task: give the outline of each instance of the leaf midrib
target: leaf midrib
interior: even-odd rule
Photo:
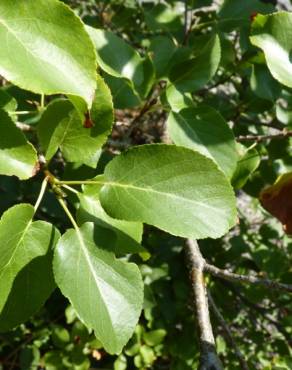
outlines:
[[[104,186],[109,185],[107,186],[119,187],[128,189],[132,189],[138,191],[149,192],[157,194],[161,196],[164,196],[173,198],[177,199],[181,201],[186,201],[186,200],[192,203],[204,207],[202,208],[207,208],[211,209],[216,212],[223,213],[222,210],[204,203],[185,197],[179,196],[175,194],[171,193],[163,192],[156,190],[150,187],[139,187],[132,184],[124,184],[108,181],[109,182],[106,181],[102,182],[98,182],[103,184]],[[209,198],[209,200],[211,199],[213,198]]]
[[[100,291],[98,278],[96,277],[95,272],[94,266],[92,265],[90,256],[89,255],[83,238],[79,228],[76,228],[75,230],[83,253],[86,261],[93,276],[95,283],[96,286],[99,292],[101,298],[103,302],[103,306],[104,306],[108,315],[108,319],[111,324],[111,325],[113,329],[113,324],[111,318],[108,308],[103,299]]]

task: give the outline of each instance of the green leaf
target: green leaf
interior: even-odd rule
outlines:
[[[175,144],[184,146],[196,150],[202,154],[214,160],[226,175],[229,179],[231,177],[236,167],[238,157],[237,155],[234,136],[232,131],[222,116],[214,109],[206,105],[202,105],[195,108],[187,108],[180,111],[179,113],[171,112],[167,121],[168,131]]]
[[[270,100],[274,102],[278,99],[281,93],[281,88],[279,84],[271,75],[268,69],[265,65],[259,65],[255,64],[252,69],[252,73],[250,81],[251,90],[260,98]]]
[[[241,145],[237,144],[238,145],[240,157],[238,161],[237,166],[232,178],[232,184],[235,189],[239,189],[243,187],[248,180],[250,176],[258,167],[260,163],[261,159],[260,155],[256,149],[248,149]]]
[[[170,106],[172,111],[177,112],[179,112],[181,109],[189,107],[194,106],[194,103],[192,98],[191,93],[185,93],[178,90],[174,85],[171,84],[167,86],[166,91],[166,99]]]
[[[265,55],[267,65],[273,77],[285,86],[292,87],[292,74],[291,51],[291,45],[290,38],[286,36],[292,32],[292,14],[288,12],[279,12],[269,15],[258,15],[255,19],[252,25],[252,34],[250,38],[252,44],[262,49]]]
[[[152,59],[151,59],[150,55],[147,55],[143,60],[142,65],[144,78],[142,84],[138,86],[136,86],[136,90],[142,98],[147,98],[147,97],[151,90],[155,81],[155,71]]]
[[[63,328],[64,327],[57,325],[59,326],[54,326],[52,332],[52,341],[56,347],[61,348],[63,348],[69,343],[70,339],[70,335],[67,329]]]
[[[56,0],[25,0],[3,0],[0,4],[0,75],[15,84],[27,90],[48,95],[59,93],[76,96],[84,100],[90,108],[96,85],[96,58],[91,40],[86,32],[82,23],[73,11],[61,2]]]
[[[97,58],[99,66],[107,73],[112,76],[122,78],[122,77],[126,78],[134,83],[134,85],[138,85],[142,84],[144,77],[142,64],[143,60],[139,54],[127,43],[121,38],[117,36],[112,32],[94,28],[87,26],[86,28],[97,50]]]
[[[162,329],[156,329],[158,330],[153,330],[145,333],[143,334],[143,338],[146,344],[150,346],[155,346],[161,343],[164,339],[167,333],[166,330]]]
[[[0,108],[8,112],[12,112],[16,110],[17,106],[17,102],[15,98],[14,98],[4,90],[2,88],[0,91]]]
[[[97,81],[98,86],[91,110],[90,115],[93,124],[93,128],[85,128],[79,114],[70,101],[63,99],[55,100],[48,105],[41,118],[38,127],[38,134],[42,148],[45,151],[46,159],[51,159],[59,147],[65,158],[70,162],[79,162],[95,167],[100,154],[100,149],[105,142],[112,128],[113,120],[113,108],[111,95],[109,89],[100,76],[98,76]]]
[[[86,185],[84,187],[83,194],[79,193],[80,207],[77,214],[78,222],[82,224],[82,223],[90,221],[105,228],[113,230],[117,237],[114,250],[116,254],[137,253],[143,252],[146,250],[140,245],[142,238],[143,227],[142,223],[123,221],[112,218],[106,214],[101,205],[99,199],[99,187],[95,185]]]
[[[141,100],[138,94],[133,87],[131,82],[124,78],[117,78],[110,75],[105,75],[105,80],[109,87],[113,96],[114,106],[117,109],[126,109],[133,108],[140,105],[142,101]]]
[[[114,365],[114,370],[126,370],[127,368],[127,360],[126,356],[125,356],[122,354],[115,360]]]
[[[188,60],[178,64],[172,67],[169,74],[169,78],[171,82],[175,85],[177,89],[186,92],[192,92],[197,90],[203,87],[215,74],[219,65],[221,56],[220,45],[220,41],[218,35],[213,35],[209,40],[198,55]]]
[[[105,170],[105,183],[100,192],[100,200],[103,207],[110,216],[123,220],[143,222],[153,225],[174,235],[193,238],[218,237],[224,234],[235,222],[236,211],[235,206],[235,198],[229,183],[224,175],[213,161],[197,152],[186,148],[160,144],[135,147],[115,158],[108,164]]]
[[[33,222],[34,208],[28,204],[20,204],[11,208],[3,214],[0,223],[0,331],[8,330],[25,321],[33,314],[38,311],[55,287],[52,271],[52,250],[59,237],[59,233],[51,224],[41,221]]]
[[[15,124],[9,116],[4,110],[0,109],[0,125],[2,133],[0,136],[0,174],[11,176],[14,175],[21,179],[26,179],[32,177],[34,174],[37,163],[37,154],[34,148],[26,139],[21,130],[17,128]]]
[[[270,4],[265,4],[259,0],[246,0],[237,2],[233,0],[224,0],[224,1],[219,11],[218,16],[221,22],[219,24],[220,28],[223,28],[224,31],[230,31],[231,29],[249,25],[251,21],[250,17],[256,13],[261,13],[265,14],[274,11],[275,8]]]
[[[182,18],[181,20],[182,13],[182,8],[176,7],[169,4],[164,4],[160,3],[152,7],[150,11],[145,11],[145,20],[148,27],[151,31],[163,30],[168,31],[176,31],[182,28]]]
[[[143,288],[142,279],[138,268],[135,264],[123,262],[115,259],[114,254],[107,250],[111,242],[112,233],[108,230],[98,227],[92,223],[84,223],[80,229],[67,231],[60,240],[55,251],[54,262],[54,272],[56,281],[62,292],[68,298],[82,320],[86,325],[94,330],[97,337],[102,343],[106,351],[110,353],[119,353],[131,336],[137,323],[142,308],[143,296]]]
[[[152,55],[152,56],[157,78],[165,77],[167,74],[168,65],[174,53],[175,53],[176,47],[172,39],[168,37],[164,36],[157,36],[150,40],[150,46],[149,51]]]

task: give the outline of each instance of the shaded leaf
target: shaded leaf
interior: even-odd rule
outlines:
[[[237,144],[239,151],[239,155],[240,157],[237,163],[237,166],[232,178],[231,183],[235,189],[239,189],[243,187],[246,183],[251,175],[258,167],[260,163],[261,159],[260,155],[256,149],[246,149],[243,145]]]
[[[11,112],[16,110],[17,106],[17,102],[15,98],[14,98],[4,90],[2,88],[0,91],[0,108],[8,112]]]
[[[279,98],[281,92],[281,88],[279,84],[271,75],[269,71],[266,66],[262,65],[258,65],[254,64],[252,69],[252,73],[250,83],[252,91],[258,96],[263,99],[274,101]]]
[[[153,31],[157,30],[174,31],[178,30],[182,27],[182,23],[181,16],[183,11],[177,7],[171,5],[166,3],[161,3],[152,7],[151,10],[145,12],[145,17],[146,23],[149,29]]]
[[[0,330],[8,330],[25,321],[33,314],[38,311],[55,287],[52,271],[52,250],[59,237],[59,233],[51,224],[41,221],[33,222],[34,208],[28,204],[21,204],[13,207],[3,214],[0,224]]]
[[[78,210],[78,220],[80,224],[88,221],[92,221],[96,224],[114,231],[117,237],[114,250],[116,254],[135,253],[145,252],[145,249],[140,245],[142,238],[143,227],[142,223],[119,220],[112,218],[105,213],[100,203],[99,196],[99,186],[93,185],[86,185],[83,190],[83,194],[79,193],[80,207]]]
[[[150,44],[149,51],[151,53],[156,73],[156,76],[158,79],[167,75],[169,63],[174,53],[175,53],[176,47],[172,39],[168,37],[164,36],[156,36],[150,40]]]
[[[177,89],[186,92],[192,92],[197,90],[203,87],[215,74],[219,65],[221,56],[220,43],[218,35],[213,35],[205,45],[199,54],[192,58],[188,60],[178,64],[172,67],[169,74],[169,78],[171,82],[175,85]]]
[[[113,96],[114,106],[117,109],[121,109],[132,108],[137,106],[141,104],[141,100],[138,94],[135,90],[132,85],[127,79],[123,78],[117,78],[110,75],[105,75],[105,80],[109,87]]]

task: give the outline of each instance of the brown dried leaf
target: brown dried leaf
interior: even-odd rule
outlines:
[[[280,176],[273,185],[266,188],[260,193],[260,201],[263,207],[283,224],[283,228],[286,233],[292,235],[292,172],[289,172]]]

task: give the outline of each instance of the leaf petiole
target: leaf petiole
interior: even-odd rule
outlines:
[[[63,209],[70,220],[75,230],[79,233],[79,228],[75,220],[67,206],[63,198],[58,198],[57,197],[58,201]]]
[[[50,177],[46,176],[43,181],[41,187],[39,195],[36,202],[34,206],[34,213],[36,213],[38,209],[44,195],[48,184],[49,178]]]
[[[63,186],[61,183],[61,187],[62,187],[70,191],[75,194],[77,194],[80,192],[75,189],[67,185],[63,184]]]
[[[62,186],[67,185],[84,185],[89,184],[87,185],[94,184],[103,184],[107,183],[105,181],[95,180],[88,180],[74,181],[76,180],[70,181],[64,181],[56,180],[56,182],[57,184]]]

